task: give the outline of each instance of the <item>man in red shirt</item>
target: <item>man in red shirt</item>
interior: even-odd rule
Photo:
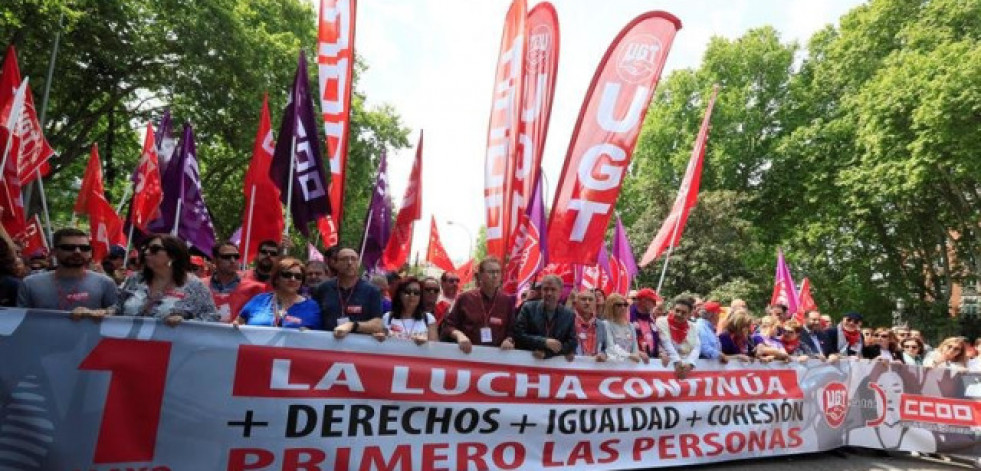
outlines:
[[[259,282],[247,277],[242,277],[238,271],[240,254],[236,245],[225,240],[213,247],[213,254],[215,262],[215,272],[213,276],[201,279],[210,290],[222,322],[230,322],[236,319],[242,307],[254,296],[269,290],[266,283]]]
[[[478,264],[478,288],[460,294],[443,322],[443,330],[444,336],[456,342],[464,353],[470,353],[474,344],[485,346],[495,346],[504,349],[514,349],[514,342],[512,337],[515,318],[515,300],[501,292],[502,264],[496,257],[487,257]]]
[[[434,315],[439,320],[443,319],[453,306],[459,292],[460,278],[457,274],[447,271],[442,274],[440,278],[440,284],[441,292],[437,300]]]

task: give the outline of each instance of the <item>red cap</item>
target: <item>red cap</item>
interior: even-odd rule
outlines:
[[[720,303],[714,301],[711,301],[704,303],[703,308],[705,311],[716,314],[720,313],[721,309]]]
[[[190,261],[192,266],[196,265],[199,266],[203,267],[205,266],[205,262],[203,257],[201,256],[196,256],[196,255],[190,257]]]
[[[643,288],[636,294],[636,299],[648,299],[657,302],[661,300],[660,296],[651,288]]]

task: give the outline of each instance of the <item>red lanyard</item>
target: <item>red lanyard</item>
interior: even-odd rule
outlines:
[[[480,302],[482,310],[482,317],[483,327],[488,327],[489,319],[492,313],[497,301],[497,291],[494,292],[491,299],[490,309],[488,310],[484,302],[483,297],[483,291],[479,292]]]

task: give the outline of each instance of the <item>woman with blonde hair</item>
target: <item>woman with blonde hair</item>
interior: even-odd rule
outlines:
[[[614,360],[622,360],[629,359],[635,362],[642,361],[646,364],[649,360],[647,354],[639,349],[636,332],[629,320],[629,302],[621,295],[617,293],[611,293],[605,300],[604,316],[605,320],[599,330],[598,337],[603,336],[601,343],[606,348],[597,355],[597,361]]]
[[[755,356],[762,361],[779,360],[789,360],[790,356],[787,352],[783,343],[783,329],[777,317],[772,315],[767,315],[760,319],[758,333],[754,334],[752,338],[755,344]]]
[[[957,370],[967,370],[967,363],[966,340],[962,337],[949,337],[942,342],[924,361],[923,366],[949,368]]]
[[[722,331],[719,336],[722,353],[731,359],[736,359],[744,361],[751,361],[755,347],[751,337],[754,319],[747,310],[739,308],[733,311],[728,315]]]

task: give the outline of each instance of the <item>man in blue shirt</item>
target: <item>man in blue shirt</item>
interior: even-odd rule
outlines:
[[[312,297],[320,306],[323,328],[334,332],[336,337],[341,338],[349,333],[372,334],[382,331],[381,293],[375,286],[360,277],[360,260],[357,252],[350,248],[342,248],[337,252],[331,264],[336,270],[336,278],[326,281],[314,288]]]
[[[699,357],[703,359],[717,359],[724,363],[728,360],[722,352],[720,342],[717,332],[717,325],[721,308],[720,304],[714,301],[710,301],[703,304],[703,313],[696,322],[700,343],[700,353]]]

